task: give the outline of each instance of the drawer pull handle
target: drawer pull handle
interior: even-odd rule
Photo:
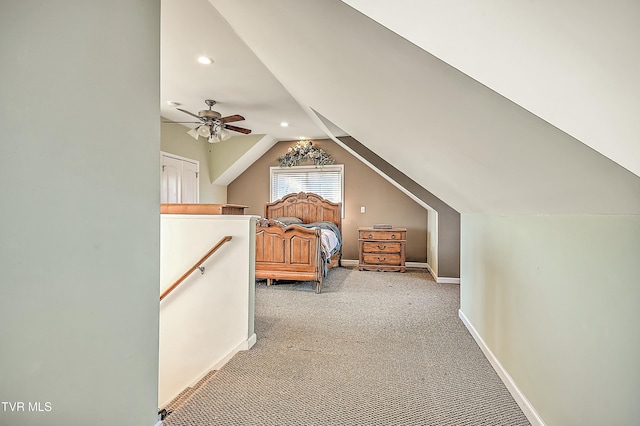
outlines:
[[[394,235],[393,233],[391,236],[391,239],[395,239],[396,237],[395,233]]]
[[[386,260],[386,257],[381,258],[379,257],[378,256],[378,261],[381,262]]]
[[[368,236],[369,239],[372,239],[373,237],[374,236],[370,233]]]
[[[385,249],[386,247],[386,245],[378,245],[378,249],[381,250]]]

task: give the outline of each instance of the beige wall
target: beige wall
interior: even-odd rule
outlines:
[[[431,270],[439,280],[443,278],[451,278],[458,279],[460,275],[460,214],[429,191],[408,177],[354,138],[349,136],[339,138],[341,143],[363,158],[382,173],[400,186],[429,207],[428,214],[428,221],[427,256]]]
[[[462,225],[461,310],[543,420],[546,425],[636,425],[640,414],[638,400],[640,389],[640,340],[638,336],[640,288],[640,216],[594,215],[575,216],[487,215],[462,214]]]
[[[345,199],[343,225],[343,258],[358,260],[357,228],[361,226],[370,226],[375,223],[389,223],[395,226],[407,228],[407,261],[426,262],[427,244],[427,211],[372,170],[331,140],[313,141],[316,146],[324,149],[336,160],[336,164],[345,164]],[[269,201],[269,167],[278,165],[276,158],[284,153],[295,142],[285,141],[278,143],[227,187],[228,202],[248,205],[247,214],[264,215],[264,204]],[[360,206],[365,206],[366,213],[360,213]]]

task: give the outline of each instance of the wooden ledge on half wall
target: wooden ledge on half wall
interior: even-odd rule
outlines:
[[[183,214],[206,215],[244,215],[244,210],[249,206],[234,204],[161,204],[160,214]]]

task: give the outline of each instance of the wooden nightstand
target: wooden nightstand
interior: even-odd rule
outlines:
[[[396,271],[405,272],[406,228],[398,228],[378,229],[371,227],[358,227],[359,239],[359,270],[386,271]]]

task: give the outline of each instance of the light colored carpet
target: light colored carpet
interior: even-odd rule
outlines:
[[[426,271],[413,270],[403,273],[368,272],[345,268],[334,268],[325,280],[322,294],[315,294],[313,283],[279,284],[268,288],[262,280],[256,286],[256,333],[259,340],[251,350],[239,353],[227,364],[191,394],[165,421],[166,426],[206,425],[525,425],[529,423],[457,315],[459,304],[459,285],[436,284]]]

